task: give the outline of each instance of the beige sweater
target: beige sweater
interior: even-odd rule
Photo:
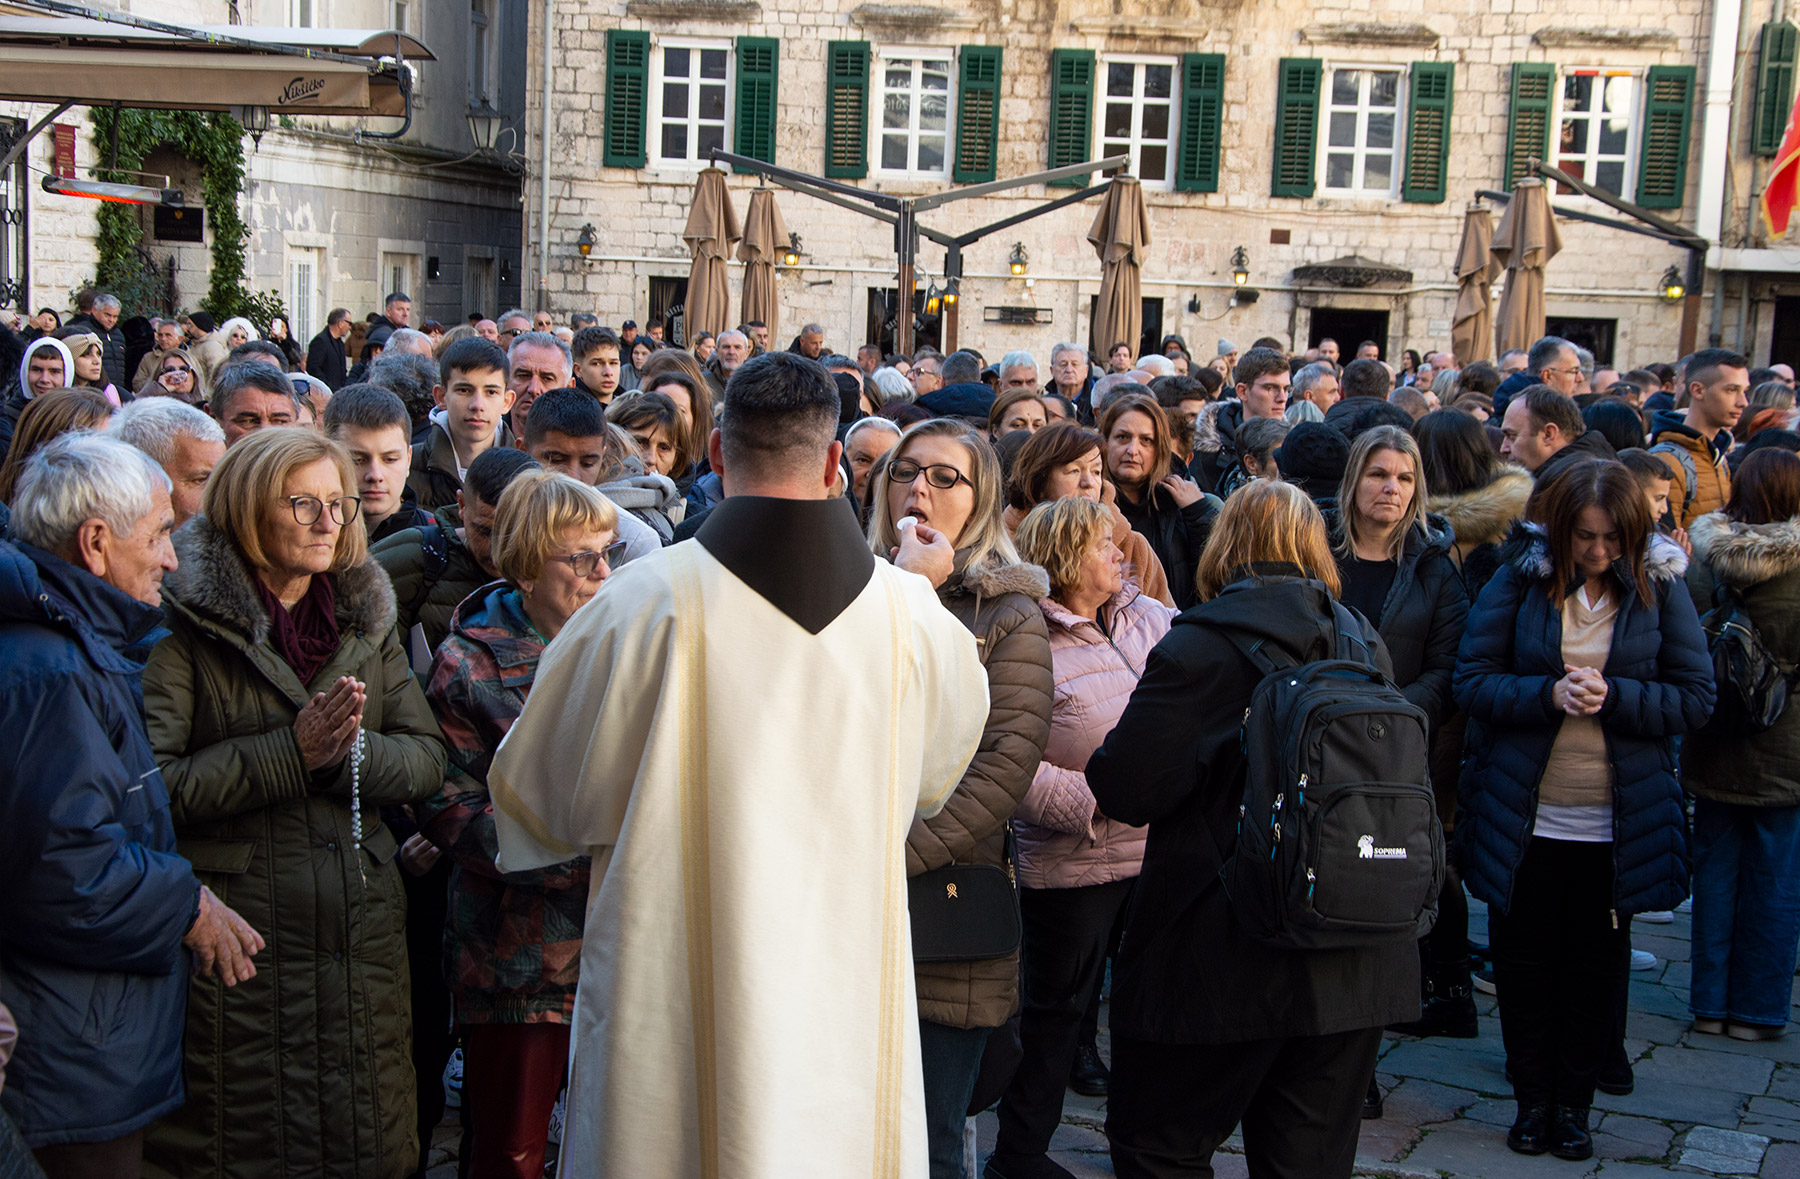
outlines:
[[[1539,804],[1555,806],[1610,806],[1613,800],[1611,769],[1604,734],[1597,716],[1580,717],[1564,715],[1539,787]],[[1566,665],[1603,669],[1607,659],[1618,608],[1616,592],[1608,594],[1592,609],[1585,600],[1585,590],[1579,588],[1565,599],[1562,608],[1562,654]]]

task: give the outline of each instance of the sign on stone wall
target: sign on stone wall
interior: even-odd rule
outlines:
[[[53,136],[53,176],[62,179],[76,179],[75,153],[76,129],[72,124],[57,123],[52,126]]]

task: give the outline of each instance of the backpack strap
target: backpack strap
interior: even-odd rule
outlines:
[[[447,570],[448,562],[448,539],[444,528],[441,524],[433,523],[420,527],[423,562],[420,586],[408,605],[407,615],[416,622],[419,611]]]
[[[1682,519],[1686,519],[1686,510],[1692,506],[1697,494],[1697,470],[1692,454],[1687,449],[1670,442],[1658,442],[1649,448],[1649,454],[1667,454],[1675,457],[1680,467],[1684,479]]]
[[[1336,599],[1332,599],[1337,653],[1337,659],[1375,666],[1373,655],[1364,636],[1364,624],[1355,613]]]

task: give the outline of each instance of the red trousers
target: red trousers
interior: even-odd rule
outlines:
[[[567,1024],[531,1023],[527,1024],[466,1024],[462,1026],[464,1060],[463,1113],[469,1127],[468,1179],[542,1179],[550,1115],[565,1078],[571,1031]]]

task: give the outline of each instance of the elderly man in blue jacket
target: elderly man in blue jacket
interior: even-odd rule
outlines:
[[[183,1102],[182,1040],[191,967],[232,986],[250,977],[263,940],[198,881],[176,847],[167,794],[144,729],[140,680],[143,656],[159,636],[161,577],[175,566],[169,480],[154,461],[123,442],[73,433],[51,442],[32,458],[16,490],[8,540],[0,546],[0,747],[0,895],[7,899],[0,927],[0,998],[19,1022],[20,1036],[0,1102],[49,1176],[138,1176],[144,1127]]]

